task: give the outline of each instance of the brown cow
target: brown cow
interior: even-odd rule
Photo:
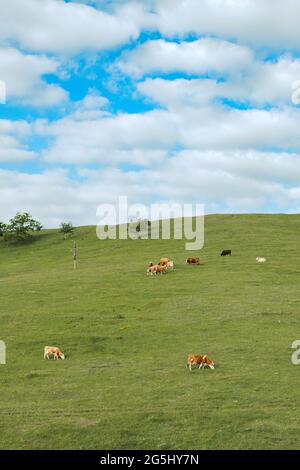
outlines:
[[[166,272],[166,268],[165,266],[153,265],[154,266],[149,266],[147,269],[147,275],[165,274]]]
[[[49,359],[49,355],[53,355],[54,356],[54,360],[58,360],[59,358],[64,360],[65,359],[65,355],[62,352],[58,347],[55,347],[45,346],[44,351],[44,359]]]
[[[164,266],[156,265],[155,268],[156,274],[165,274],[166,272],[166,266]]]
[[[156,274],[155,266],[152,264],[153,265],[149,265],[147,269],[147,275],[151,274],[150,275]]]
[[[174,262],[171,260],[167,258],[161,258],[158,264],[158,265],[163,266],[165,266],[167,269],[170,268],[174,269]]]
[[[167,258],[161,258],[158,264],[161,266],[166,266],[167,264],[170,260]]]
[[[200,258],[196,256],[192,257],[190,257],[186,259],[186,264],[195,264],[199,265],[200,263]]]
[[[199,369],[201,369],[203,367],[207,366],[212,369],[214,369],[214,364],[212,360],[206,355],[197,355],[191,354],[188,356],[187,365],[191,372],[192,368],[192,365],[199,365]]]

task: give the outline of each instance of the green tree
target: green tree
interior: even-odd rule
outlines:
[[[5,231],[6,225],[4,223],[0,222],[0,237],[3,237]]]
[[[3,227],[3,235],[5,240],[9,240],[12,239],[16,240],[21,241],[31,236],[34,231],[41,231],[42,227],[41,223],[35,220],[30,214],[26,212],[22,213],[18,212],[14,218],[10,219],[9,223]]]
[[[73,233],[75,229],[72,224],[71,222],[62,222],[61,225],[60,232],[64,234],[64,239],[66,239],[73,234]]]

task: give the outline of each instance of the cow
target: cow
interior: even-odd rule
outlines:
[[[167,270],[168,268],[175,269],[175,266],[173,261],[171,260],[169,260],[166,266]]]
[[[149,265],[147,269],[147,275],[151,274],[150,275],[156,274],[155,266],[152,264],[153,265]]]
[[[223,250],[220,255],[221,256],[231,256],[232,253],[231,250]]]
[[[166,272],[166,268],[167,270],[166,266],[164,266],[156,265],[155,268],[155,272],[156,270],[155,274],[165,274]]]
[[[256,257],[256,261],[259,263],[265,263],[267,261],[265,257]]]
[[[167,264],[170,260],[167,258],[161,258],[158,264],[158,265],[162,266],[166,266]]]
[[[186,259],[186,264],[194,264],[199,265],[200,263],[200,258],[196,256],[192,257],[190,257]]]
[[[62,352],[58,347],[55,347],[45,346],[44,351],[44,359],[49,359],[49,355],[53,355],[54,356],[54,360],[58,360],[59,358],[63,360],[65,359],[65,355]]]
[[[166,267],[164,266],[154,265],[147,267],[147,275],[165,274],[166,272]]]
[[[213,370],[214,368],[214,362],[206,355],[198,355],[190,354],[188,357],[187,362],[187,366],[191,372],[192,368],[192,365],[199,365],[199,369],[200,369],[207,366],[211,369]]]
[[[174,262],[171,260],[167,258],[161,258],[158,264],[160,266],[165,266],[167,269],[170,268],[174,269]]]

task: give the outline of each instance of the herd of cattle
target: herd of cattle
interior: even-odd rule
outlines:
[[[167,258],[161,258],[157,265],[152,263],[154,262],[149,262],[147,269],[147,275],[165,274],[169,268],[175,269],[174,261]],[[203,368],[208,367],[213,370],[214,368],[214,362],[206,355],[201,355],[189,354],[187,361],[187,366],[191,372],[193,365],[199,366],[199,369]],[[200,259],[197,255],[192,257],[188,257],[185,262],[190,265],[200,265]],[[220,256],[231,256],[233,252],[229,249],[221,251]],[[256,257],[256,263],[266,263],[266,258],[264,257]]]
[[[166,273],[168,269],[175,269],[174,261],[167,258],[161,258],[157,265],[152,263],[154,262],[149,262],[147,268],[147,275],[151,275],[164,274]],[[191,265],[200,265],[200,257],[196,256],[186,258],[185,263]],[[228,249],[224,250],[220,253],[220,256],[232,256],[232,251]],[[266,258],[264,257],[256,257],[256,263],[266,263]]]
[[[175,269],[174,261],[167,258],[161,258],[157,265],[152,263],[154,262],[149,262],[147,269],[147,275],[153,275],[162,274],[166,273],[168,269]],[[187,366],[191,372],[193,365],[199,366],[199,369],[207,367],[214,370],[214,362],[206,355],[201,355],[189,354],[187,361]],[[64,353],[57,347],[49,346],[44,347],[44,359],[48,359],[53,355],[54,360],[65,359]],[[187,258],[185,262],[189,265],[200,265],[200,258],[197,256],[193,256]],[[224,250],[220,253],[220,256],[231,256],[232,251],[228,249]],[[266,258],[264,257],[256,257],[256,263],[266,263]]]
[[[175,269],[174,261],[167,258],[161,258],[157,265],[152,263],[154,262],[149,262],[148,264],[147,271],[147,275],[165,274],[166,273],[168,269]],[[200,263],[200,258],[196,256],[192,257],[190,257],[186,259],[186,264],[194,264],[199,265]]]

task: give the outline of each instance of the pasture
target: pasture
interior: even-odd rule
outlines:
[[[0,365],[1,394],[0,407],[0,449],[300,449],[300,393],[300,366],[291,365],[292,342],[300,336],[300,215],[217,215],[205,217],[205,244],[200,253],[186,252],[182,240],[97,240],[94,227],[78,227],[73,238],[78,244],[78,269],[73,271],[72,240],[64,240],[56,230],[46,230],[24,245],[7,245],[0,241],[0,339],[7,343],[7,365]],[[157,262],[162,255],[174,259],[176,269],[162,276],[146,276],[146,266],[149,260]],[[188,353],[207,354],[215,361],[216,369],[186,370],[186,361]],[[67,356],[65,361],[43,360],[44,345],[59,346]],[[200,255],[201,266],[185,266],[184,261],[189,255]],[[232,249],[232,257],[219,257],[222,249]],[[259,265],[254,261],[257,256],[266,256],[267,263]]]

